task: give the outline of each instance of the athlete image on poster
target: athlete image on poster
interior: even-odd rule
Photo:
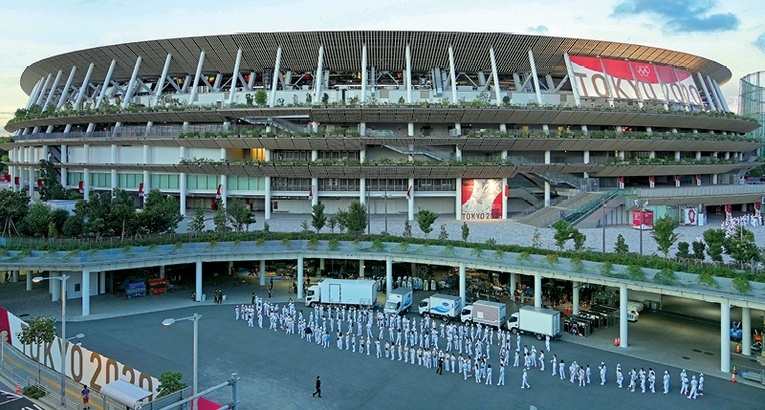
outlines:
[[[502,205],[502,187],[499,179],[465,179],[462,183],[462,204],[461,208],[462,218],[466,220],[497,219],[501,219]]]

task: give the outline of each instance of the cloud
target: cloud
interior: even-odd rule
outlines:
[[[759,35],[759,36],[753,43],[755,47],[756,47],[761,51],[765,52],[765,33],[763,33]]]
[[[709,32],[718,32],[735,30],[740,26],[740,19],[732,13],[711,13],[717,4],[717,0],[677,0],[673,1],[661,0],[621,0],[614,8],[611,17],[646,15],[658,17],[664,25],[664,31],[672,33]]]
[[[549,31],[548,27],[547,27],[543,25],[539,25],[534,27],[529,27],[528,26],[527,31],[531,33],[543,34],[548,32]]]

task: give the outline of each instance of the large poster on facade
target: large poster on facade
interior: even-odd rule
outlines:
[[[700,94],[691,73],[687,71],[668,66],[649,63],[584,56],[570,56],[574,80],[581,97],[588,98],[611,98],[625,100],[641,100],[683,103],[693,105],[702,105]]]
[[[0,306],[0,333],[5,332],[9,337],[9,343],[29,358],[59,373],[61,368],[61,351],[65,352],[67,361],[66,375],[70,378],[79,383],[90,386],[90,388],[100,392],[102,386],[119,379],[142,388],[155,394],[159,391],[159,380],[150,375],[68,341],[63,345],[61,338],[57,337],[50,343],[24,345],[18,340],[18,335],[28,324]]]
[[[501,180],[497,179],[463,179],[461,188],[462,192],[462,200],[461,211],[462,219],[471,220],[500,219],[502,211],[502,202],[503,198]]]

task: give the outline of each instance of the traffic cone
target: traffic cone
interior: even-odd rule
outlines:
[[[731,371],[732,376],[731,381],[734,383],[736,383],[736,379],[737,371],[736,367],[734,365],[732,372]]]
[[[21,387],[19,382],[17,382],[17,387],[16,385],[15,392],[16,394],[20,394],[21,392]]]
[[[736,346],[735,352],[736,350],[736,353],[741,353],[741,346],[742,345],[738,344]]]
[[[614,342],[614,346],[620,346],[620,338],[616,337],[618,338],[615,338]]]

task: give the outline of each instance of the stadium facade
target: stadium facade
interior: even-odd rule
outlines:
[[[746,171],[760,164],[756,152],[762,142],[750,136],[761,125],[731,113],[719,87],[731,79],[731,71],[718,62],[682,52],[610,41],[499,33],[395,31],[311,31],[231,34],[155,40],[105,46],[53,56],[31,64],[19,80],[30,100],[5,127],[14,137],[1,145],[9,151],[7,186],[34,194],[40,182],[39,160],[53,161],[64,187],[80,190],[87,199],[92,192],[120,188],[135,194],[137,206],[150,188],[178,198],[181,212],[196,208],[212,208],[239,199],[271,219],[282,213],[309,213],[320,200],[331,214],[357,198],[373,213],[403,213],[412,219],[417,209],[428,209],[460,219],[516,219],[543,226],[564,214],[573,223],[599,223],[602,209],[611,223],[627,222],[630,210],[648,201],[658,215],[686,207],[702,212],[713,209],[759,212],[763,189],[744,180]]]

